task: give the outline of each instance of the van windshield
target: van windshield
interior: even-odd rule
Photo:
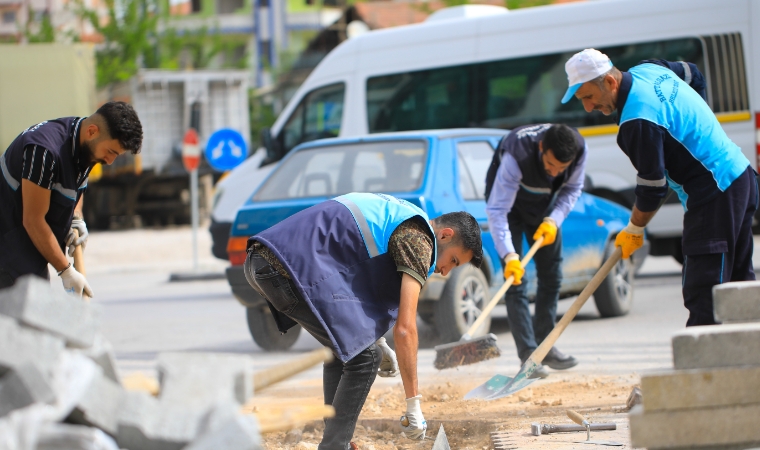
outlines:
[[[396,140],[389,141],[328,146],[298,151],[281,164],[254,195],[254,201],[263,201],[313,197],[332,197],[352,192],[368,192],[385,193],[408,192],[418,189],[423,178],[427,151],[427,142],[422,140]]]

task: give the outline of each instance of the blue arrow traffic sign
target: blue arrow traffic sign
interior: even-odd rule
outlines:
[[[220,171],[231,170],[244,161],[247,157],[247,145],[242,135],[236,130],[226,128],[215,131],[209,138],[206,145],[205,152],[206,159],[213,168]]]

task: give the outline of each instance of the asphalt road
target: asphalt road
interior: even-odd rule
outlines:
[[[228,352],[253,355],[257,367],[264,368],[294,357],[296,353],[317,348],[317,342],[304,332],[290,352],[266,353],[256,346],[248,334],[244,309],[233,297],[225,280],[181,282],[168,282],[170,273],[191,269],[190,234],[187,228],[167,229],[93,233],[85,254],[88,259],[88,278],[95,293],[95,300],[101,307],[102,331],[115,348],[120,370],[124,374],[136,371],[153,372],[157,353],[172,351]],[[672,367],[670,336],[685,325],[687,313],[682,304],[679,265],[669,257],[649,257],[636,281],[632,311],[624,317],[601,319],[591,299],[556,344],[560,349],[577,357],[582,363],[570,371],[579,374],[615,374],[636,376],[649,371]],[[432,347],[440,342],[430,328],[422,324],[420,331],[419,375],[422,383],[450,377],[485,377],[498,373],[517,373],[519,365],[503,307],[498,305],[492,328],[497,333],[503,354],[501,358],[451,371],[439,372],[433,368],[434,351]],[[201,265],[204,270],[221,271],[225,264],[210,257],[207,233],[200,234]],[[321,369],[315,368],[292,380],[321,379]],[[560,300],[560,314],[568,308],[571,300]],[[378,379],[380,383],[398,383],[397,379]]]

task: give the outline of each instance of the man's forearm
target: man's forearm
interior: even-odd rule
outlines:
[[[74,210],[73,217],[75,219],[83,219],[83,195],[81,195],[77,203]]]
[[[654,216],[658,210],[656,210],[649,212],[642,212],[634,205],[632,212],[631,219],[632,224],[637,226],[644,227],[647,225]]]
[[[69,263],[68,260],[60,248],[57,240],[51,229],[47,223],[43,221],[43,223],[24,223],[25,228],[36,248],[49,263],[58,271],[64,270]]]
[[[417,363],[418,339],[416,325],[412,328],[408,327],[401,328],[397,325],[394,329],[394,339],[398,364],[400,373],[404,387],[406,398],[410,398],[418,395]]]

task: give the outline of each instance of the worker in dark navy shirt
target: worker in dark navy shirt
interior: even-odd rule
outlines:
[[[739,147],[729,139],[706,102],[704,78],[695,64],[657,60],[643,61],[626,72],[618,71],[606,55],[594,49],[587,49],[573,56],[565,65],[570,86],[563,100],[564,104],[574,96],[582,101],[587,112],[598,110],[607,115],[618,112],[618,145],[627,154],[637,171],[636,201],[629,224],[616,238],[616,245],[622,248],[625,259],[643,244],[643,230],[666,198],[669,186],[677,195],[685,210],[682,242],[684,259],[683,272],[683,293],[685,306],[690,312],[686,326],[715,324],[711,287],[725,282],[755,280],[751,257],[753,252],[752,220],[758,205],[758,190],[755,172]]]
[[[86,189],[90,171],[96,163],[110,164],[119,156],[127,152],[138,153],[142,142],[142,126],[133,108],[124,102],[109,102],[100,107],[93,115],[85,118],[67,117],[42,122],[23,131],[0,157],[0,170],[3,179],[0,183],[0,288],[11,286],[19,276],[31,274],[48,279],[48,263],[53,266],[61,278],[66,291],[81,297],[83,292],[92,298],[93,294],[84,276],[75,269],[66,257],[65,248],[69,247],[70,255],[77,245],[85,246],[88,235],[87,228],[82,216],[82,196]],[[75,238],[74,229],[79,233]]]

